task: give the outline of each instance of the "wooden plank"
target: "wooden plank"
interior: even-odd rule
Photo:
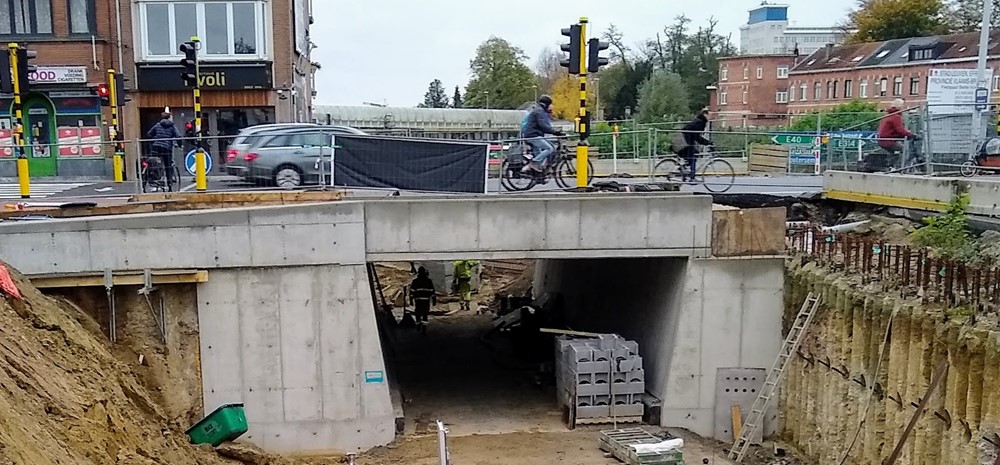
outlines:
[[[734,441],[740,437],[741,431],[742,422],[740,404],[732,404],[731,409],[731,414],[732,430]]]
[[[549,334],[565,335],[583,337],[599,337],[603,335],[600,333],[595,333],[575,331],[558,329],[546,328],[541,328],[538,332]]]
[[[765,256],[784,255],[786,250],[785,231],[786,212],[784,207],[772,207],[734,210],[713,210],[712,242],[713,256],[722,257],[749,256]]]
[[[154,206],[145,204],[124,204],[118,205],[78,208],[76,207],[70,208],[31,208],[21,211],[4,211],[0,212],[0,219],[6,219],[29,215],[39,215],[48,216],[54,218],[65,218],[99,216],[129,214],[148,213],[156,211]]]
[[[105,283],[103,274],[77,274],[73,275],[37,275],[28,277],[31,283],[36,287],[42,289],[81,287],[104,287]],[[165,272],[153,272],[152,281],[154,285],[175,284],[192,284],[208,282],[208,270],[195,270],[193,271]],[[134,273],[124,274],[113,274],[113,285],[118,286],[144,286],[144,275]]]
[[[947,359],[941,362],[937,368],[932,382],[924,396],[921,400],[917,409],[914,413],[899,439],[893,451],[884,464],[887,465],[893,465],[898,458],[902,451],[903,446],[905,445],[917,422],[922,415],[928,404],[932,395],[947,373],[949,367]]]

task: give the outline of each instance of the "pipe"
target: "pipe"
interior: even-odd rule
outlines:
[[[822,231],[826,233],[844,233],[849,232],[855,230],[864,225],[871,222],[870,220],[861,221],[828,227],[823,227]]]
[[[121,0],[115,0],[117,39],[118,61],[117,69],[124,74],[125,72],[123,53],[122,27],[121,4]]]

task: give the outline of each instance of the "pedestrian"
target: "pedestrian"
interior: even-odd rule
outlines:
[[[151,155],[160,158],[166,171],[168,183],[171,184],[175,182],[174,178],[174,172],[173,149],[174,145],[180,145],[179,139],[181,137],[172,119],[172,115],[168,112],[164,112],[161,116],[161,120],[152,126],[147,133],[147,137],[152,140],[151,149]]]
[[[473,260],[459,260],[454,262],[453,273],[453,285],[460,298],[461,306],[461,310],[469,311],[471,308],[472,279],[474,270],[478,263]]]
[[[414,306],[417,327],[424,333],[426,330],[426,325],[428,321],[431,307],[436,304],[436,294],[433,282],[429,276],[427,269],[421,265],[417,272],[417,276],[412,282],[410,286],[410,295],[411,301]]]

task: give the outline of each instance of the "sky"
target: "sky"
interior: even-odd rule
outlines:
[[[612,23],[622,30],[626,44],[637,44],[661,31],[679,14],[688,15],[695,29],[713,17],[718,20],[720,32],[731,34],[734,45],[739,46],[739,27],[748,20],[748,10],[760,5],[760,0],[508,0],[498,2],[479,0],[385,0],[368,2],[353,0],[313,0],[314,23],[311,28],[312,40],[318,46],[312,58],[323,66],[317,77],[317,105],[361,105],[367,102],[397,106],[414,106],[421,102],[430,82],[440,78],[451,97],[456,85],[464,89],[470,77],[469,64],[478,45],[491,36],[498,36],[521,48],[529,58],[529,66],[534,69],[535,59],[546,47],[557,50],[564,38],[559,31],[583,17],[589,17],[588,37],[596,37]],[[797,26],[833,26],[845,17],[855,0],[771,0],[789,5],[789,20]]]

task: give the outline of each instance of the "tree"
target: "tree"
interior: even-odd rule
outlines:
[[[476,55],[470,62],[472,77],[466,88],[465,97],[465,107],[482,108],[515,109],[533,98],[535,76],[524,62],[528,59],[521,49],[498,37],[492,37],[478,47]]]
[[[857,31],[848,38],[853,43],[871,42],[913,37],[920,37],[948,32],[947,22],[945,18],[946,10],[944,0],[858,0],[858,7],[848,16],[847,29],[853,29]]]
[[[417,106],[421,108],[446,108],[449,106],[449,102],[441,81],[438,79],[434,79],[429,85],[428,91],[425,94],[424,102]]]
[[[535,70],[537,74],[538,95],[546,93],[552,94],[554,86],[560,79],[568,75],[567,71],[560,64],[562,58],[562,54],[546,47],[541,53],[537,61]]]
[[[558,79],[554,85],[550,93],[553,100],[552,113],[554,118],[564,120],[574,120],[579,113],[579,80],[574,76],[565,74],[562,78]],[[588,98],[587,103],[589,114],[594,115],[596,100],[595,86],[588,86]]]
[[[849,130],[856,130],[860,131],[869,130],[876,130],[883,114],[879,111],[877,103],[855,100],[821,112],[813,112],[797,119],[788,129],[796,131],[816,131],[818,123],[820,129],[824,131]]]
[[[455,89],[454,94],[452,98],[452,108],[460,108],[463,106],[463,102],[462,97],[459,86],[456,86]]]
[[[648,80],[641,85],[639,91],[638,114],[637,118],[639,122],[646,123],[683,119],[689,118],[689,102],[684,83],[680,75],[664,70],[658,70],[652,74]]]
[[[975,32],[981,29],[983,9],[984,4],[983,0],[951,0],[948,5],[948,10],[949,26],[953,32]],[[993,0],[993,13],[991,19],[991,26],[994,28],[1000,28],[1000,0]]]

